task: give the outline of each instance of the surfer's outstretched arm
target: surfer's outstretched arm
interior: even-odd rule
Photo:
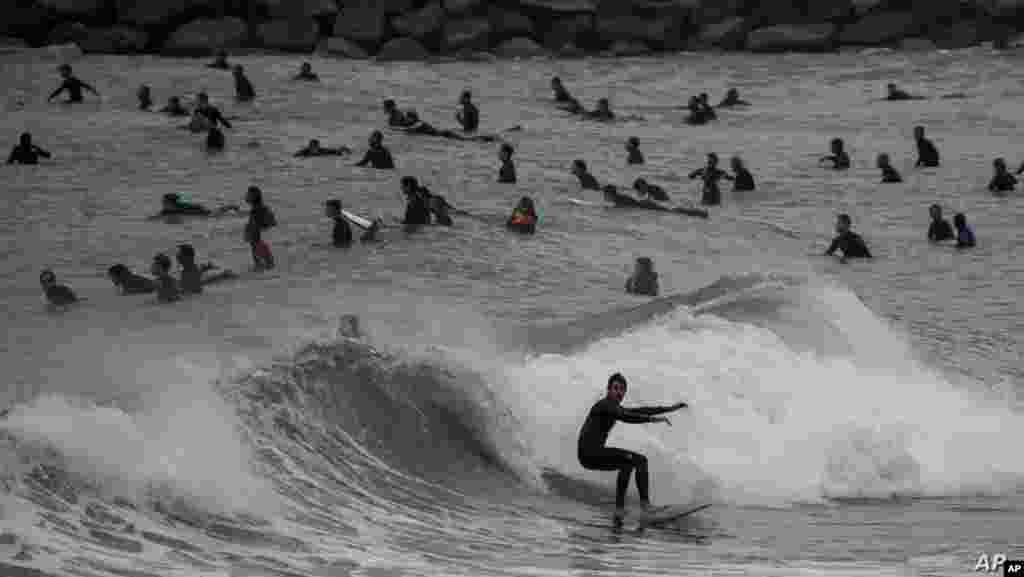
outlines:
[[[678,403],[672,406],[656,407],[633,407],[623,410],[639,414],[651,416],[674,412],[675,411],[688,406],[686,403]]]

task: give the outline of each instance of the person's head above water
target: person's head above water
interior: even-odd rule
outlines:
[[[162,207],[166,210],[176,210],[179,206],[179,196],[175,193],[167,193],[162,195]]]
[[[58,70],[62,77],[66,78],[72,76],[72,67],[67,64],[63,64],[59,66]]]
[[[248,187],[246,195],[246,202],[253,205],[263,205],[262,193],[261,189],[254,185]]]
[[[835,228],[837,233],[842,234],[849,231],[852,223],[851,218],[847,213],[842,213],[837,215]]]
[[[639,141],[637,137],[632,136],[627,139],[626,144],[626,150],[635,150],[639,148]]]
[[[171,259],[165,253],[158,253],[154,258],[152,263],[151,270],[152,274],[159,276],[168,274],[172,265]]]
[[[578,159],[573,161],[571,168],[572,174],[579,176],[579,175],[587,173],[587,166],[583,160]]]
[[[734,172],[738,172],[745,169],[743,161],[739,156],[733,156],[730,162],[732,168]]]
[[[500,147],[499,152],[499,158],[503,161],[509,161],[513,157],[514,149],[511,144],[507,143],[503,143]]]
[[[196,252],[194,248],[191,244],[185,243],[178,246],[176,257],[177,261],[183,266],[194,265],[195,262]]]
[[[519,201],[515,209],[527,212],[529,214],[534,214],[535,210],[534,203],[533,199],[527,196],[523,196]]]
[[[552,90],[558,90],[564,88],[562,81],[559,76],[553,76],[550,82]]]
[[[319,151],[321,147],[320,148],[320,143],[318,139],[311,139],[308,144],[307,148],[312,151]]]
[[[383,110],[388,113],[392,113],[392,112],[397,110],[396,102],[392,99],[385,99],[382,103]]]
[[[32,145],[32,138],[30,133],[25,132],[20,135],[19,142],[22,147],[27,147]]]
[[[635,274],[638,276],[651,276],[654,272],[654,267],[652,259],[648,257],[638,257],[635,262]]]
[[[954,216],[954,226],[958,229],[962,229],[967,226],[965,214],[963,213],[956,213]]]
[[[329,217],[336,218],[341,217],[342,205],[341,201],[338,199],[330,199],[325,202],[325,215]]]
[[[878,168],[882,169],[886,168],[890,166],[890,158],[888,154],[884,153],[880,153],[877,157],[876,163]]]
[[[929,209],[929,213],[932,219],[936,221],[942,219],[942,211],[941,206],[937,204],[932,204]]]
[[[41,285],[44,289],[52,286],[56,285],[56,277],[53,271],[49,269],[45,269],[40,272],[39,279]]]
[[[607,398],[617,404],[622,402],[625,396],[627,389],[627,382],[624,376],[620,373],[614,373],[609,377],[607,385]]]
[[[602,98],[597,101],[597,111],[602,112],[610,112],[610,102],[608,98]]]
[[[716,153],[712,152],[707,154],[707,165],[713,167],[717,166],[719,160]]]
[[[307,75],[311,74],[312,72],[312,67],[310,63],[308,62],[303,62],[300,68],[301,73]]]
[[[916,140],[920,140],[924,138],[925,134],[925,130],[923,126],[916,126],[914,129],[914,136]]]
[[[471,102],[472,96],[470,90],[464,90],[461,94],[459,99],[460,103],[466,104]]]
[[[726,95],[727,99],[732,100],[736,100],[739,98],[739,94],[737,89],[735,88],[729,88],[727,91]]]
[[[833,153],[837,154],[843,151],[844,145],[843,140],[839,138],[833,138],[830,142],[830,147]]]
[[[417,193],[419,186],[417,179],[411,176],[403,176],[400,182],[402,192],[407,196],[411,196]]]
[[[205,92],[199,92],[197,95],[197,100],[199,104],[204,106],[209,104],[209,95]]]
[[[993,162],[993,166],[996,172],[1003,172],[1007,171],[1007,166],[1005,160],[1002,158],[996,158]]]
[[[382,133],[378,130],[374,130],[369,137],[369,145],[372,147],[377,147],[382,145],[383,137]]]
[[[240,75],[244,73],[244,69],[242,65],[239,64],[235,64],[232,68],[233,73],[237,75]]]
[[[129,273],[129,269],[123,264],[115,264],[108,268],[108,276],[115,285],[119,285],[122,284],[125,278]]]

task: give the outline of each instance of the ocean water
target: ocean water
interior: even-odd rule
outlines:
[[[3,167],[0,290],[6,309],[0,437],[0,575],[138,576],[968,575],[982,554],[1024,558],[1024,414],[1022,410],[1022,201],[1019,193],[996,199],[985,190],[995,156],[1017,167],[1024,120],[1021,55],[979,49],[946,53],[851,52],[834,55],[682,55],[650,59],[376,65],[314,58],[321,84],[290,83],[297,59],[278,56],[240,57],[259,94],[254,105],[233,104],[231,77],[193,60],[90,56],[75,62],[76,73],[99,88],[103,100],[70,107],[44,102],[56,82],[55,61],[4,54],[3,131],[11,146],[25,129],[56,158],[46,165]],[[614,474],[583,471],[575,461],[575,437],[587,411],[615,370],[631,379],[627,404],[690,402],[667,426],[618,425],[610,442],[648,454],[655,503],[712,502],[711,508],[663,529],[610,529]],[[399,170],[384,172],[352,168],[353,159],[291,157],[309,138],[362,151],[369,132],[382,125],[378,102],[389,96],[439,127],[451,127],[458,92],[469,86],[482,111],[482,132],[498,133],[516,146],[518,185],[496,185],[497,146],[384,133]],[[567,197],[590,198],[567,172],[573,158],[585,159],[599,180],[627,186],[639,175],[666,187],[680,204],[697,201],[700,185],[685,178],[711,152],[742,155],[758,180],[757,192],[729,194],[709,219],[571,205]],[[403,212],[397,179],[412,174],[473,216],[411,235],[387,228],[378,244],[331,250],[322,201],[339,197],[351,211],[391,222]],[[169,307],[115,294],[104,270],[117,261],[143,273],[155,253],[194,243],[201,257],[240,272],[241,278]],[[279,267],[253,274],[239,216],[172,224],[146,221],[165,192],[180,192],[210,206],[240,202],[249,184],[259,185],[281,224],[268,233]],[[179,122],[133,109],[138,84],[149,83],[157,101],[205,90],[235,123],[225,153],[209,156]],[[555,73],[589,106],[601,96],[644,120],[606,124],[578,122],[551,106],[547,80]],[[932,202],[969,215],[980,245],[967,253],[924,241]],[[678,108],[697,91],[717,97],[732,85],[754,104],[705,127],[687,127]],[[843,265],[822,257],[837,212],[849,212],[877,258]],[[60,315],[46,312],[36,278],[48,266],[88,301]],[[635,257],[653,257],[664,296],[651,300],[622,293]],[[536,198],[541,221],[532,239],[507,234],[500,224],[522,194]],[[923,124],[944,155],[941,169],[915,170],[912,127]],[[855,164],[846,174],[824,171],[815,164],[834,136],[845,138]],[[877,102],[889,80],[934,98],[908,103]],[[874,157],[888,152],[907,183],[880,186]],[[623,143],[637,135],[648,163],[626,168]],[[338,335],[345,314],[358,316],[362,336]]]

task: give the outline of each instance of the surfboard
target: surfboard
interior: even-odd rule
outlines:
[[[656,508],[648,512],[642,512],[637,515],[636,520],[641,527],[659,526],[695,513],[705,509],[711,506],[711,503],[698,505],[691,503],[680,505],[670,505]]]
[[[603,202],[589,201],[577,198],[568,198],[567,201],[572,204],[580,206],[597,207],[613,208],[615,206],[614,203],[607,202]]]
[[[360,216],[346,210],[342,210],[342,215],[348,220],[354,224],[364,229],[369,229],[372,225],[372,221]]]

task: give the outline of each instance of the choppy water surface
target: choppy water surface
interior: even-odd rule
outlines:
[[[4,55],[5,113],[1,124],[11,146],[24,129],[57,157],[50,165],[4,168],[0,293],[7,304],[3,394],[0,562],[66,575],[654,575],[703,574],[963,575],[983,552],[1024,558],[1024,466],[1019,458],[1022,325],[1021,196],[994,198],[985,191],[992,159],[1003,155],[1016,168],[1023,120],[1020,56],[981,50],[942,54],[851,53],[825,56],[679,56],[660,59],[392,65],[314,59],[322,84],[289,83],[298,61],[273,55],[241,58],[260,95],[254,106],[231,103],[231,77],[194,61],[128,57],[86,57],[74,66],[105,95],[102,102],[69,107],[42,103],[55,81],[54,62]],[[714,501],[716,506],[666,530],[612,532],[608,517],[614,475],[582,471],[575,461],[575,434],[610,371],[627,373],[633,403],[691,402],[671,426],[618,426],[611,441],[649,454],[656,502]],[[291,157],[309,138],[362,150],[369,132],[380,125],[379,100],[391,96],[437,126],[453,126],[453,104],[464,87],[473,87],[485,132],[502,133],[516,148],[519,185],[496,185],[497,146],[385,135],[400,169],[393,173],[352,168],[353,159]],[[700,185],[685,178],[709,151],[742,155],[759,181],[756,193],[730,194],[709,219],[574,206],[566,198],[585,197],[567,171],[573,158],[585,158],[599,180],[628,186],[638,175],[667,187],[681,203],[697,200]],[[334,196],[359,213],[391,220],[403,212],[397,179],[412,174],[476,217],[410,236],[388,229],[379,244],[332,251],[321,203]],[[193,242],[201,257],[243,272],[243,279],[166,308],[115,293],[103,273],[115,261],[144,271],[153,254]],[[282,224],[268,234],[280,266],[270,274],[249,273],[240,217],[172,224],[147,222],[165,192],[182,192],[210,206],[240,202],[248,184],[259,184]],[[133,110],[139,83],[150,84],[157,100],[204,90],[236,121],[225,154],[207,156],[196,137],[159,115]],[[588,105],[602,97],[645,120],[606,125],[579,122],[554,109],[546,84],[554,73]],[[925,243],[928,204],[968,213],[980,243],[966,253]],[[822,257],[837,212],[849,212],[877,259],[843,266]],[[679,107],[695,91],[720,96],[731,85],[755,106],[722,113],[717,125],[686,127]],[[60,316],[42,308],[36,274],[46,265],[89,302]],[[653,257],[665,297],[652,302],[622,294],[634,257]],[[522,194],[536,198],[542,224],[534,239],[508,235],[499,224]],[[912,127],[923,124],[944,155],[939,169],[915,170]],[[856,166],[845,174],[822,171],[816,164],[833,136],[845,138]],[[887,80],[936,98],[912,103],[877,103]],[[881,186],[873,157],[889,152],[907,184]],[[362,341],[337,338],[338,318],[357,314],[368,335]],[[639,136],[648,165],[625,168],[626,137]]]

